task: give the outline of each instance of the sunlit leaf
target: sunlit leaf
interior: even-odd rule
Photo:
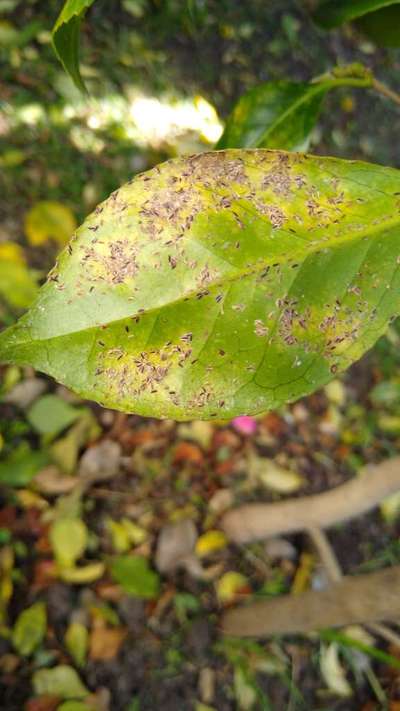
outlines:
[[[119,521],[108,519],[107,526],[115,551],[119,553],[125,553],[133,546],[141,543],[147,538],[147,532],[142,528],[128,519],[125,518]]]
[[[82,699],[89,695],[88,689],[84,686],[77,673],[71,666],[65,665],[60,665],[50,669],[41,669],[35,672],[32,679],[34,691],[38,695],[50,695],[57,696],[63,699]]]
[[[25,229],[26,235],[31,245],[36,246],[43,244],[50,240],[54,240],[62,246],[70,239],[77,226],[75,218],[71,210],[66,206],[61,203],[54,201],[42,201],[35,204],[27,214],[25,218]]]
[[[209,555],[213,553],[226,547],[228,541],[225,535],[222,531],[216,530],[210,530],[205,533],[199,537],[196,543],[195,550],[200,557]]]
[[[93,4],[94,0],[66,0],[66,1],[53,29],[53,46],[58,57],[63,65],[65,70],[70,75],[76,86],[82,91],[86,91],[83,83],[79,68],[79,42],[80,26],[87,9]]]
[[[47,622],[46,617],[46,608],[44,602],[38,602],[21,612],[15,624],[12,635],[13,644],[18,653],[25,656],[30,656],[41,643],[45,635]]]
[[[14,242],[2,242],[0,245],[0,260],[10,261],[16,264],[25,265],[26,261],[23,249],[20,245]]]
[[[156,572],[150,569],[148,562],[144,557],[137,555],[122,555],[113,559],[111,566],[111,574],[114,579],[128,594],[143,598],[156,598],[159,592],[159,578]]]
[[[344,68],[339,68],[333,73],[312,82],[296,82],[290,81],[266,82],[251,89],[240,98],[229,117],[223,134],[216,147],[220,149],[231,148],[276,148],[290,150],[305,150],[308,146],[311,133],[319,117],[325,95],[332,89],[345,86],[367,87],[371,85],[370,74],[360,65],[352,65]]]
[[[76,584],[81,584],[83,585],[92,583],[102,577],[105,571],[105,566],[102,561],[91,563],[77,567],[62,568],[59,572],[59,577],[67,583]]]
[[[222,576],[216,583],[216,592],[219,601],[224,604],[232,602],[240,593],[248,587],[248,581],[245,576],[234,571],[229,571]]]
[[[57,562],[61,568],[73,568],[75,563],[81,556],[85,550],[87,543],[88,534],[87,529],[83,521],[77,518],[61,518],[55,520],[52,525],[50,531],[50,540]]]
[[[322,27],[330,29],[350,21],[356,21],[356,26],[379,45],[390,47],[400,47],[400,5],[399,0],[354,0],[350,2],[346,0],[326,0],[319,5],[314,17],[315,21]]]
[[[10,242],[0,243],[0,300],[3,299],[12,307],[18,309],[24,309],[29,307],[32,303],[37,293],[38,287],[34,273],[27,267],[24,254],[22,248],[15,243]]]
[[[96,399],[105,406],[146,415],[179,419],[231,417],[269,410],[300,397],[327,383],[371,347],[400,309],[400,173],[394,169],[364,163],[275,151],[225,151],[174,160],[139,176],[112,195],[87,220],[65,250],[31,310],[0,336],[0,359],[47,372],[83,396]]]

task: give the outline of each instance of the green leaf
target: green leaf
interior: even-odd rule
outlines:
[[[313,19],[323,28],[330,29],[347,22],[357,20],[357,26],[379,44],[385,46],[400,46],[400,11],[399,0],[354,0],[350,2],[346,0],[326,0],[319,5]]]
[[[93,705],[88,706],[88,705],[80,701],[66,701],[59,706],[58,705],[57,711],[93,711]]]
[[[65,70],[71,77],[75,84],[81,91],[85,91],[85,87],[79,69],[79,36],[81,23],[87,9],[93,4],[94,0],[66,0],[66,1],[53,29],[52,35],[54,48],[57,55],[63,65]]]
[[[314,391],[358,359],[385,332],[388,322],[400,311],[400,171],[360,162],[274,151],[232,150],[176,159],[141,175],[117,191],[88,218],[64,252],[31,310],[0,336],[0,359],[45,371],[84,397],[97,399],[102,405],[149,416],[194,419],[226,418],[270,410]]]
[[[137,555],[122,555],[114,558],[111,564],[111,574],[114,580],[130,595],[142,598],[151,599],[157,597],[159,592],[159,577],[156,572],[150,569],[148,562],[144,557]]]
[[[13,644],[18,653],[25,656],[30,656],[41,643],[45,635],[47,622],[46,619],[46,608],[44,602],[37,602],[30,607],[24,610],[18,617],[13,629],[12,638]]]
[[[300,83],[289,81],[268,82],[253,88],[241,97],[228,118],[224,132],[217,145],[217,149],[234,148],[277,148],[289,150],[305,150],[308,146],[310,135],[317,122],[325,95],[332,89],[345,86],[371,87],[371,77],[367,70],[360,65],[351,65],[348,67],[338,68],[331,74],[309,83],[305,82]]]
[[[45,452],[31,450],[28,443],[24,441],[14,450],[6,460],[0,462],[0,483],[10,486],[17,487],[25,487],[48,462],[48,458]]]
[[[71,622],[66,631],[65,638],[65,644],[68,651],[77,666],[81,667],[85,665],[88,647],[88,642],[89,634],[86,626],[79,622]]]
[[[389,6],[397,4],[400,0],[352,0],[350,3],[349,0],[323,0],[319,5],[313,17],[318,24],[326,29],[330,29],[370,13]]]
[[[356,23],[357,28],[365,34],[379,46],[388,47],[400,47],[400,3],[368,14],[360,18]]]
[[[27,414],[27,418],[33,428],[40,434],[55,436],[64,430],[81,416],[82,410],[75,408],[59,397],[48,394],[35,401]]]
[[[72,568],[77,560],[81,557],[85,550],[87,544],[88,536],[87,528],[82,520],[77,518],[61,518],[55,520],[52,525],[50,531],[50,540],[58,565],[62,568]]]
[[[71,666],[65,665],[60,665],[50,669],[41,669],[35,672],[33,676],[33,685],[36,696],[42,695],[57,696],[64,699],[82,699],[89,695],[89,690],[84,686],[77,673]]]

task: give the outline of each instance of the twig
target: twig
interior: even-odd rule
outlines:
[[[398,105],[400,105],[400,94],[399,94],[375,78],[372,78],[372,87],[379,93],[387,98],[388,98]]]
[[[348,482],[324,493],[271,504],[247,504],[226,512],[221,519],[221,526],[229,538],[236,543],[245,543],[274,536],[317,528],[323,529],[365,513],[376,506],[381,500],[400,489],[400,456],[385,461],[379,465],[367,467],[360,475]]]
[[[330,580],[333,583],[340,581],[343,577],[341,568],[334,551],[325,533],[319,529],[309,529],[308,532],[316,548]],[[369,630],[400,649],[400,636],[384,624],[376,623],[370,623],[366,625]]]
[[[381,637],[398,648],[400,650],[400,637],[391,629],[385,625],[380,623],[368,623],[368,629]]]
[[[283,634],[308,633],[317,630],[332,627],[340,627],[353,624],[372,623],[400,616],[400,565],[368,574],[344,578],[327,589],[322,591],[309,590],[296,596],[286,595],[226,611],[222,618],[222,631],[227,635],[243,637],[256,637]]]
[[[314,527],[307,530],[307,532],[312,540],[329,577],[330,581],[334,583],[340,581],[343,577],[339,562],[338,561],[326,535],[322,530]]]

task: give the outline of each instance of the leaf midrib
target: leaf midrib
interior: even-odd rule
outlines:
[[[311,247],[302,256],[297,258],[304,260],[324,249],[333,249],[342,245],[364,239],[370,236],[377,237],[393,228],[400,227],[400,216],[381,223],[378,229],[375,225],[350,236],[345,235],[330,242],[323,243],[319,242]],[[121,318],[109,321],[103,324],[98,324],[57,335],[42,338],[38,337],[30,338],[26,333],[31,329],[27,325],[11,327],[11,329],[25,329],[25,339],[13,342],[13,347],[26,344],[29,340],[43,343],[83,333],[89,333],[98,329],[105,325],[112,326],[121,323],[139,314],[134,312]],[[271,257],[271,261],[262,264],[252,269],[246,270],[231,277],[215,281],[207,287],[212,288],[218,288],[233,283],[253,274],[258,274],[273,263],[281,264],[296,258],[294,254],[289,260],[284,255],[280,258],[276,256]],[[192,298],[198,294],[198,288],[187,292],[179,298],[149,309],[141,313],[141,318],[162,309],[170,307]],[[0,336],[0,356],[2,340],[8,341],[4,338],[9,332],[8,328]],[[295,236],[285,230],[281,230],[292,237]]]

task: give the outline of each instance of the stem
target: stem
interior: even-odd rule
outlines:
[[[220,525],[232,542],[242,544],[274,536],[285,535],[314,528],[324,529],[365,513],[379,504],[381,500],[400,489],[400,457],[393,457],[380,464],[367,467],[360,475],[345,483],[324,493],[266,504],[258,503],[249,503],[227,511],[222,516]]]
[[[374,77],[372,81],[372,87],[379,93],[383,96],[391,100],[396,104],[400,106],[400,94],[396,92],[378,80]]]

